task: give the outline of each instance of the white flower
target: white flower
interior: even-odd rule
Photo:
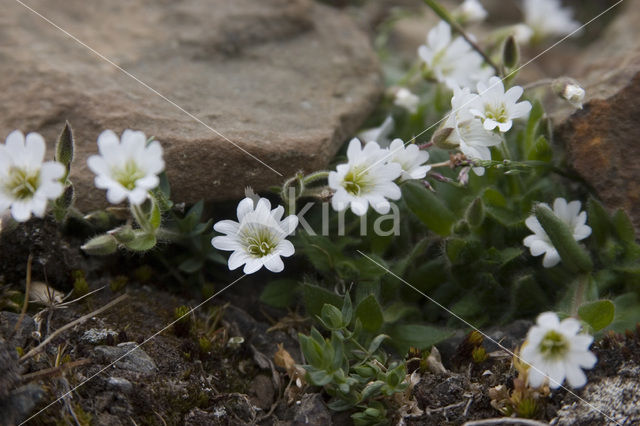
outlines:
[[[580,23],[576,22],[572,17],[572,10],[568,8],[562,8],[561,4],[559,0],[524,0],[523,8],[524,10],[524,22],[533,30],[535,38],[540,39],[549,36],[562,36],[567,35],[580,28]]]
[[[529,44],[535,32],[527,25],[523,23],[519,23],[510,27],[513,36],[515,40],[518,44],[523,45]]]
[[[389,212],[391,206],[387,199],[398,200],[401,196],[400,188],[393,182],[402,174],[402,167],[396,163],[389,163],[385,161],[388,154],[386,150],[381,149],[376,142],[369,142],[362,148],[360,141],[356,137],[350,141],[347,152],[348,163],[336,166],[336,171],[330,172],[328,178],[329,187],[335,191],[332,200],[332,207],[338,212],[350,207],[353,213],[360,216],[364,215],[368,209],[369,203],[379,214],[385,214]]]
[[[402,87],[404,88],[399,88],[395,94],[394,100],[394,104],[408,110],[411,114],[415,114],[417,111],[419,103],[419,97],[406,88]]]
[[[497,127],[500,132],[505,132],[511,129],[513,119],[525,117],[528,115],[531,109],[531,103],[527,101],[517,102],[523,93],[523,88],[519,86],[514,86],[505,92],[503,83],[499,77],[491,77],[487,85],[480,81],[477,86],[481,107],[474,106],[470,108],[470,112],[483,120],[483,125],[486,130],[492,130]]]
[[[233,251],[228,260],[228,266],[231,271],[245,264],[243,271],[247,275],[253,273],[264,267],[273,272],[280,272],[285,268],[281,257],[288,257],[294,254],[295,250],[293,244],[285,238],[293,232],[299,223],[296,215],[290,215],[283,219],[284,208],[279,206],[272,210],[269,200],[261,197],[256,203],[250,198],[245,198],[238,204],[237,211],[238,222],[231,220],[224,220],[217,222],[214,226],[214,230],[226,235],[214,237],[211,242],[214,247],[220,250]]]
[[[558,264],[561,259],[559,253],[553,245],[549,237],[535,216],[533,215],[526,219],[525,224],[534,234],[528,236],[524,239],[523,244],[530,249],[532,256],[538,256],[544,253],[543,264],[544,268],[550,268]],[[579,241],[586,238],[591,234],[592,230],[586,223],[587,215],[585,211],[580,211],[581,205],[580,201],[575,200],[568,203],[564,198],[556,198],[553,205],[553,213],[566,224],[567,224],[572,233],[575,240]]]
[[[592,369],[598,359],[588,349],[594,338],[587,334],[578,334],[581,328],[579,321],[573,318],[567,318],[560,322],[556,314],[552,312],[545,312],[538,316],[536,324],[529,330],[526,341],[520,355],[522,360],[530,365],[528,372],[528,384],[535,388],[540,387],[548,378],[550,387],[554,389],[560,387],[565,378],[571,387],[577,388],[586,384],[586,377],[582,369]]]
[[[444,124],[444,128],[454,128],[446,142],[453,147],[458,147],[463,154],[471,159],[490,160],[491,156],[490,147],[501,144],[501,138],[496,134],[485,129],[480,119],[474,117],[470,110],[479,107],[480,97],[476,94],[471,93],[469,88],[454,88],[454,95],[451,100],[452,106],[452,110]],[[480,176],[484,175],[484,167],[474,167],[473,169],[476,174]]]
[[[100,134],[97,141],[100,154],[89,157],[88,166],[96,174],[95,183],[96,187],[107,190],[107,198],[110,203],[117,204],[128,198],[131,204],[138,205],[144,202],[148,196],[148,192],[159,184],[158,174],[164,170],[163,150],[159,142],[155,140],[146,145],[147,138],[144,133],[127,129],[122,134],[121,143],[114,131],[106,130]]]
[[[584,89],[580,86],[576,84],[567,84],[564,89],[562,93],[562,97],[566,100],[572,105],[577,108],[582,109],[582,103],[584,99],[586,93]]]
[[[390,115],[385,118],[385,119],[381,125],[377,127],[369,129],[364,130],[357,135],[361,140],[368,141],[375,141],[381,146],[387,146],[390,141],[389,135],[393,131],[395,124],[394,118]]]
[[[465,87],[470,87],[480,81],[485,81],[493,75],[493,71],[488,67],[483,66],[483,57],[473,49],[462,37],[458,36],[452,40],[451,29],[446,22],[442,21],[428,33],[426,44],[419,47],[418,54],[429,70],[437,80],[445,84],[452,89],[458,86]]]
[[[478,0],[465,0],[454,12],[454,16],[458,19],[464,23],[468,23],[481,22],[489,15],[482,5]]]
[[[58,198],[62,194],[64,189],[62,184],[59,180],[64,177],[66,169],[60,162],[43,162],[46,148],[44,138],[39,133],[30,133],[25,137],[22,132],[17,130],[10,133],[6,139],[5,144],[0,144],[0,213],[10,209],[12,217],[19,222],[25,222],[33,215],[40,217],[44,216],[48,201]]]
[[[400,139],[394,139],[388,149],[388,163],[396,163],[400,165],[402,170],[400,181],[415,179],[423,179],[432,166],[425,165],[429,158],[429,154],[425,151],[420,150],[418,146],[414,144],[409,144],[405,146],[404,142]]]

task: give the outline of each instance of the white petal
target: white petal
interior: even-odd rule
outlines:
[[[148,196],[148,192],[144,188],[136,187],[131,191],[129,192],[128,197],[131,204],[138,205],[142,204],[147,198]]]
[[[557,265],[561,260],[561,258],[559,254],[555,248],[548,250],[546,254],[543,259],[543,266],[546,268],[550,268]]]
[[[239,221],[241,222],[242,220],[246,215],[248,213],[254,210],[254,204],[252,199],[247,197],[240,202],[237,207],[237,216]]]
[[[118,184],[113,184],[115,185],[110,185],[107,189],[107,200],[112,204],[118,204],[125,200],[128,196],[128,192],[122,186]],[[96,178],[96,186],[98,186],[98,178]]]
[[[362,198],[357,198],[351,202],[351,209],[353,213],[359,216],[362,216],[367,212],[368,208],[368,202],[366,199]]]
[[[350,142],[348,146],[347,153],[347,158],[348,158],[350,162],[356,160],[359,156],[361,152],[361,145],[360,141],[356,138],[353,138]]]
[[[55,180],[61,179],[64,175],[66,171],[65,167],[61,163],[57,162],[46,162],[41,166],[40,171],[40,176],[42,181],[46,181]]]
[[[214,224],[213,229],[217,232],[225,234],[229,234],[234,235],[238,233],[239,227],[239,223],[231,220],[223,220]]]
[[[569,337],[573,337],[577,334],[581,327],[580,322],[574,318],[569,317],[561,321],[559,326],[560,330],[565,336]]]
[[[25,147],[28,164],[34,167],[38,167],[43,162],[46,148],[45,142],[42,136],[37,133],[33,132],[28,134],[27,133]]]
[[[278,245],[278,247],[279,255],[285,257],[289,257],[295,253],[295,249],[293,244],[290,241],[286,240],[282,240]]]
[[[16,201],[12,204],[11,211],[12,217],[18,222],[26,222],[31,216],[31,209],[29,203],[24,201]]]
[[[213,247],[219,250],[228,251],[241,251],[243,247],[237,240],[231,237],[225,236],[217,236],[211,239],[211,243]]]
[[[230,270],[234,270],[238,268],[244,264],[249,261],[250,257],[241,251],[238,250],[233,252],[230,256],[228,260],[228,266]],[[221,237],[217,237],[213,239],[215,240],[217,238],[223,238]]]
[[[584,386],[587,381],[586,376],[582,370],[578,366],[568,363],[565,366],[566,376],[567,382],[570,386],[574,388],[578,388]]]
[[[280,222],[280,226],[285,233],[285,235],[288,235],[292,233],[296,228],[298,224],[298,217],[295,215],[290,215]]]
[[[272,255],[267,257],[264,261],[264,266],[269,270],[272,272],[277,273],[281,272],[284,268],[284,264],[280,256],[276,255]]]
[[[546,328],[553,329],[557,329],[560,324],[559,319],[556,313],[552,312],[544,312],[538,316],[536,321],[538,325]]]
[[[262,259],[260,258],[248,258],[245,266],[243,270],[244,274],[250,274],[254,273],[260,269],[263,265],[264,264]]]
[[[158,176],[154,175],[148,175],[144,177],[136,180],[135,183],[136,186],[149,190],[153,189],[157,187],[159,183],[159,179]]]

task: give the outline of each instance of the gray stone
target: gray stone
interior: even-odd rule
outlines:
[[[331,414],[325,404],[320,394],[304,394],[301,399],[299,405],[296,410],[294,418],[294,424],[299,424],[323,426],[330,425],[332,424]]]
[[[109,336],[115,338],[119,334],[113,330],[109,329],[101,329],[91,328],[93,329],[86,330],[81,337],[80,341],[91,344],[96,345],[105,343],[105,342]]]
[[[102,130],[133,128],[155,136],[163,145],[174,202],[241,197],[247,184],[261,191],[299,170],[311,171],[324,168],[342,144],[361,124],[374,107],[382,89],[377,60],[367,37],[345,13],[310,0],[186,0],[182,1],[128,0],[95,1],[71,0],[54,4],[46,0],[34,0],[28,5],[211,127],[213,131],[99,57],[15,1],[6,4],[0,17],[0,94],[0,136],[16,129],[42,132],[51,148],[66,119],[72,123],[78,151],[71,174],[76,185],[78,206],[84,210],[107,205],[104,191],[93,189],[93,176],[85,164],[88,156],[97,153],[96,138]],[[279,175],[241,150],[247,151],[283,175]]]
[[[137,344],[134,342],[124,342],[115,346],[97,346],[94,350],[96,354],[104,359],[108,363],[115,362],[115,366],[118,368],[135,372],[145,375],[151,374],[157,371],[156,365],[152,358],[141,348],[136,348]]]
[[[109,377],[107,380],[107,388],[123,393],[128,394],[133,391],[133,386],[131,382],[126,379],[118,377]]]
[[[36,330],[36,326],[32,317],[26,314],[23,317],[17,330],[15,329],[21,314],[5,311],[0,311],[0,336],[7,340],[9,345],[15,348],[16,346],[25,347],[27,342],[31,337],[31,333]]]
[[[34,408],[44,396],[45,392],[41,387],[34,384],[29,384],[16,389],[7,397],[0,400],[0,413],[3,413],[0,417],[0,425],[5,426],[11,426],[19,423],[25,420],[30,415]]]
[[[611,425],[618,424],[633,425],[640,424],[640,366],[631,364],[622,366],[614,377],[606,377],[600,380],[589,382],[579,394],[581,399],[576,401],[574,397],[565,398],[575,402],[567,403],[561,407],[551,424],[562,426],[589,424]]]

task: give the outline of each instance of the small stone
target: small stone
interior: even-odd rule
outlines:
[[[151,374],[157,371],[156,365],[152,358],[145,352],[134,342],[123,342],[114,347],[112,346],[97,346],[94,350],[98,355],[104,358],[107,363],[115,362],[115,366],[118,368],[135,372],[145,375]]]
[[[27,342],[31,335],[36,329],[35,321],[29,315],[25,314],[17,330],[14,332],[15,327],[20,317],[20,314],[6,311],[0,311],[0,336],[8,340],[8,345],[14,347],[26,347]]]
[[[306,394],[302,396],[300,403],[297,407],[294,419],[294,424],[302,424],[314,426],[324,426],[332,424],[331,414],[325,404],[320,394]]]
[[[267,411],[269,410],[273,402],[275,394],[273,383],[271,378],[264,375],[257,375],[252,381],[249,387],[249,394],[251,403],[261,409]]]
[[[109,329],[99,329],[93,328],[84,332],[79,341],[86,343],[94,345],[104,344],[107,340],[109,336],[116,338],[119,334],[113,330]]]
[[[131,382],[126,379],[118,377],[109,377],[107,380],[107,388],[123,393],[127,394],[133,392],[133,386]]]

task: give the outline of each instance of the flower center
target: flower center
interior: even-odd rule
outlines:
[[[554,330],[549,330],[545,335],[540,343],[539,348],[541,354],[546,358],[553,358],[551,359],[563,358],[566,353],[569,349],[569,345],[567,339],[560,333]]]
[[[7,191],[13,195],[16,199],[21,200],[32,198],[36,192],[40,184],[40,170],[32,171],[19,168],[14,166],[9,169],[8,180],[5,184]]]
[[[123,168],[114,169],[112,172],[114,179],[124,187],[129,190],[133,190],[135,188],[137,180],[143,178],[145,175],[144,171],[140,169],[135,161],[129,160]]]
[[[497,122],[503,123],[508,121],[508,115],[504,103],[500,103],[502,104],[496,105],[485,104],[485,114],[486,118],[491,119]]]
[[[360,170],[360,168],[354,167],[347,172],[343,179],[342,185],[346,190],[349,193],[355,196],[360,196],[362,193],[367,191],[370,186],[369,178],[368,173],[364,170]]]
[[[259,225],[248,225],[241,233],[246,250],[251,256],[258,257],[263,257],[272,253],[278,245],[278,238],[266,226],[257,224]]]

